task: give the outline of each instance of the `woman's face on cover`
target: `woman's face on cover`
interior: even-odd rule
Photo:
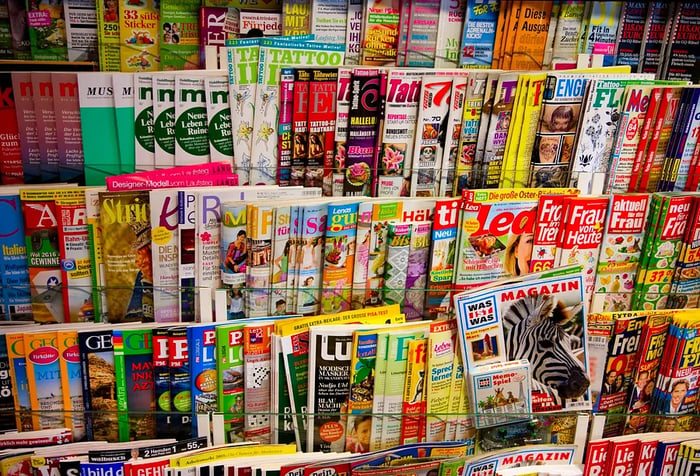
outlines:
[[[515,251],[515,258],[516,258],[520,275],[528,274],[529,272],[534,234],[532,233],[523,233],[520,238]]]
[[[685,383],[680,383],[675,385],[672,391],[672,405],[677,408],[682,402],[687,394],[688,388]]]

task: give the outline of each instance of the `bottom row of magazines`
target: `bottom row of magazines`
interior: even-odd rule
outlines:
[[[658,475],[696,475],[700,470],[700,433],[684,432],[630,435],[573,444],[524,445],[475,455],[473,446],[466,442],[413,443],[366,454],[301,452],[292,444],[260,444],[249,442],[210,446],[207,436],[180,441],[173,439],[143,440],[129,443],[85,442],[73,443],[70,429],[0,434],[0,448],[11,448],[0,450],[0,475],[5,476],[41,476],[45,475],[86,476],[430,476],[487,476]],[[44,444],[48,446],[13,449],[17,446]]]

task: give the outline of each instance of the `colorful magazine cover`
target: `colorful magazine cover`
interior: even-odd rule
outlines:
[[[373,177],[377,166],[374,161],[381,107],[386,86],[383,82],[381,73],[375,69],[354,69],[350,85],[350,103],[348,133],[348,137],[346,145],[345,174],[343,190],[345,196],[368,196],[373,195]]]
[[[640,259],[649,209],[650,198],[649,194],[613,194],[610,198],[610,203],[607,215],[606,225],[596,272],[594,292],[591,307],[591,312],[621,311],[628,310],[631,301],[637,269]]]
[[[217,326],[216,331],[216,343],[217,353],[216,374],[217,404],[218,411],[223,412],[224,416],[224,428],[226,442],[239,442],[244,441],[244,372],[243,345],[244,335],[243,330],[246,324],[240,323]]]
[[[407,123],[412,124],[416,123],[419,109],[419,99],[422,79],[424,75],[423,71],[401,70],[391,70],[388,75],[384,122],[381,145],[377,196],[382,197],[395,197],[408,195],[409,183],[406,179],[410,178],[413,153],[415,140],[415,127],[401,127]]]
[[[530,376],[530,365],[526,359],[518,360],[492,364],[478,367],[469,373],[470,400],[474,406],[473,410],[476,415],[474,419],[476,428],[486,428],[506,423],[511,424],[528,419],[531,411]]]
[[[115,329],[113,334],[114,364],[116,380],[116,391],[120,441],[125,441],[154,438],[156,433],[155,416],[155,398],[152,367],[153,354],[151,329],[128,330],[124,329]]]
[[[372,0],[364,3],[364,14],[363,35],[360,64],[371,66],[380,66],[394,63],[398,53],[400,2],[396,0],[385,2]]]
[[[26,354],[26,369],[29,397],[31,405],[33,422],[33,429],[39,430],[65,427],[65,421],[64,416],[60,411],[63,405],[60,364],[58,359],[53,357],[58,356],[57,332],[48,330],[44,332],[28,332],[23,334],[24,344],[24,350]]]
[[[154,322],[180,322],[179,301],[179,239],[178,216],[178,198],[177,191],[170,189],[149,191],[152,231],[151,230],[154,298]]]
[[[332,183],[332,196],[343,196],[343,187],[345,172],[345,164],[347,153],[347,145],[350,103],[350,85],[352,74],[352,69],[340,67],[338,70],[338,82],[337,87],[335,141],[333,162]]]
[[[587,305],[585,301],[583,276],[580,267],[575,266],[532,275],[526,280],[505,280],[493,286],[485,287],[481,290],[468,291],[455,296],[455,305],[459,327],[459,337],[465,363],[472,369],[480,365],[476,358],[487,355],[494,356],[482,362],[502,362],[524,358],[529,360],[531,368],[532,408],[533,412],[552,412],[565,410],[590,408],[588,366],[585,318]],[[557,349],[556,363],[544,357],[550,352],[535,352],[530,340],[539,329],[545,332],[551,332],[552,342]]]
[[[300,314],[316,314],[321,308],[321,297],[322,285],[324,236],[326,229],[328,210],[327,204],[308,204],[303,207],[303,216],[300,209],[300,238],[296,253],[298,265],[298,270],[295,288],[298,294],[296,312]]]
[[[426,302],[426,295],[432,222],[414,222],[411,229],[409,251],[406,268],[406,276],[404,306],[404,312],[408,321],[413,321],[422,320],[425,314]]]
[[[39,141],[39,149],[41,156],[41,177],[43,183],[48,183],[57,182],[59,178],[59,159],[58,140],[56,128],[56,116],[53,97],[54,95],[51,74],[47,72],[33,72],[31,75],[33,94],[33,99],[37,125]]]
[[[451,308],[451,291],[457,242],[460,199],[442,199],[435,202],[435,219],[432,227],[430,261],[427,277],[426,310],[428,316],[435,317],[448,314]]]
[[[0,280],[2,284],[2,300],[1,313],[4,320],[32,320],[31,293],[29,283],[29,274],[23,216],[21,212],[21,205],[19,191],[15,190],[0,197],[0,207],[4,219],[0,228],[1,232],[0,245],[2,245],[2,252],[0,258],[2,273]]]
[[[426,370],[429,370],[424,381],[426,396],[426,442],[449,441],[446,437],[447,422],[448,418],[453,380],[455,350],[457,325],[456,320],[452,319],[447,321],[437,321],[431,325],[428,340]]]
[[[101,214],[100,219],[103,231],[103,252],[105,279],[111,285],[105,291],[107,314],[107,321],[112,322],[137,321],[151,322],[154,320],[153,279],[150,208],[149,195],[148,191],[138,192],[99,192]]]
[[[323,268],[322,314],[330,314],[345,311],[350,309],[353,278],[353,269],[356,246],[358,203],[337,204],[329,204],[325,240]]]
[[[466,1],[462,0],[455,2],[454,1],[442,0],[440,3],[439,19],[437,27],[437,35],[435,51],[435,68],[454,68],[459,65],[460,49],[462,30],[465,17]]]
[[[157,71],[161,70],[159,44],[159,31],[160,27],[159,4],[154,0],[122,0],[118,2],[120,68],[121,72]]]
[[[417,122],[414,149],[416,155],[410,165],[412,178],[411,183],[411,196],[421,196],[430,197],[438,195],[440,183],[440,173],[448,126],[448,121],[453,80],[448,76],[424,75],[422,81]]]
[[[311,71],[307,69],[294,68],[294,92],[292,114],[292,131],[293,141],[291,163],[291,167],[290,186],[304,185],[305,179],[305,166],[308,160],[308,146],[309,142],[308,129],[309,90],[311,75]]]
[[[189,364],[191,380],[190,390],[191,398],[191,410],[196,414],[208,413],[217,410],[217,368],[216,329],[215,324],[202,324],[188,327],[187,334],[187,342],[190,347],[189,356]],[[194,434],[198,434],[197,418],[193,418],[193,425],[192,430]]]
[[[426,401],[425,382],[427,370],[426,363],[426,350],[428,342],[427,338],[409,340],[407,348],[407,358],[406,375],[403,395],[400,440],[401,445],[424,441],[426,431],[425,427],[426,419]]]
[[[462,122],[459,143],[458,157],[455,171],[453,196],[461,196],[463,190],[471,184],[480,126],[482,109],[488,74],[483,72],[471,72],[468,79],[466,94],[464,101]]]
[[[491,0],[485,2],[478,0],[467,0],[463,34],[461,40],[462,52],[460,56],[459,64],[462,68],[466,65],[471,68],[490,68],[492,63],[499,10],[499,2]]]
[[[335,149],[335,124],[336,114],[334,109],[337,92],[338,70],[327,70],[313,69],[311,73],[308,97],[309,102],[308,121],[308,141],[307,148],[308,152],[306,164],[304,183],[305,187],[323,187],[323,196],[332,196],[332,175],[333,157]]]
[[[271,369],[271,345],[272,323],[251,323],[244,326],[243,333],[243,348],[245,396],[244,405],[245,416],[244,429],[245,440],[258,442],[262,444],[269,443],[271,438],[270,414],[273,410],[270,403]]]
[[[153,86],[153,115],[154,117],[153,128],[155,143],[154,159],[156,168],[174,167],[175,163],[175,135],[174,131],[175,119],[175,76],[172,74],[159,74],[152,76]]]
[[[482,167],[480,171],[481,176],[478,180],[482,181],[485,188],[494,188],[498,186],[503,168],[508,134],[513,114],[513,109],[516,97],[519,73],[502,74],[498,80],[493,101],[493,106],[490,112],[491,116],[487,134]]]

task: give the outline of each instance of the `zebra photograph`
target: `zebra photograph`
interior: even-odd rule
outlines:
[[[587,400],[590,380],[586,370],[584,344],[583,311],[581,302],[568,306],[558,299],[558,295],[540,294],[526,296],[512,302],[503,314],[503,325],[507,360],[527,359],[531,365],[531,382],[533,394],[544,398],[549,401],[541,411],[571,408],[571,403],[576,402],[575,408],[581,408],[581,402]]]

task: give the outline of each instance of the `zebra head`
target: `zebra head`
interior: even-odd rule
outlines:
[[[581,361],[574,355],[574,350],[581,347],[581,340],[569,334],[562,326],[580,310],[580,306],[573,310],[568,310],[551,295],[535,295],[520,299],[511,305],[503,317],[506,342],[507,358],[511,360],[526,359],[530,362],[533,382],[533,387],[544,385],[550,389],[561,399],[581,397],[591,384]]]

